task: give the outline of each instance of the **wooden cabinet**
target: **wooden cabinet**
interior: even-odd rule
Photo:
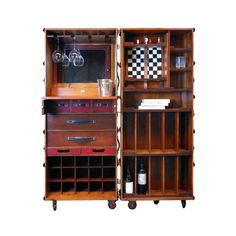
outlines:
[[[193,192],[193,119],[194,113],[193,100],[194,96],[193,83],[193,29],[45,29],[46,49],[46,64],[45,97],[43,97],[43,114],[45,114],[45,200],[52,200],[54,210],[57,205],[57,200],[108,200],[108,206],[112,209],[116,207],[116,200],[120,199],[128,202],[129,209],[135,209],[137,200],[152,200],[156,204],[161,200],[181,200],[183,208],[188,200],[194,199]],[[113,93],[107,97],[100,96],[97,79],[111,79],[114,83]],[[140,193],[139,188],[140,168],[145,172],[145,192]],[[128,178],[133,180],[132,191],[127,193],[125,186]],[[117,110],[118,103],[121,111],[119,117]],[[117,133],[121,131],[120,140]]]
[[[121,109],[122,113],[121,126],[122,136],[121,157],[121,200],[127,200],[131,209],[136,208],[136,200],[153,200],[156,204],[161,200],[181,200],[184,208],[187,201],[194,198],[193,193],[193,99],[193,29],[121,29]],[[146,174],[146,194],[139,194],[138,189],[138,174],[141,158]],[[126,193],[125,186],[125,182],[127,174],[127,166],[128,164],[134,184],[133,193]],[[161,102],[168,101],[168,105]]]

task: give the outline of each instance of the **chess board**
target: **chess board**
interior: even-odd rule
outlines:
[[[140,79],[145,77],[144,68],[145,70],[145,51],[144,47],[135,47],[129,50],[128,51],[128,77],[132,77],[135,78]],[[162,75],[162,49],[159,47],[149,47],[147,51],[147,78],[153,78],[153,79],[157,78]]]

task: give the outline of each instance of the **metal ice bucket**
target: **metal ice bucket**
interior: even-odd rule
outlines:
[[[98,87],[99,95],[103,97],[112,96],[113,88],[113,81],[109,79],[99,79],[97,80],[98,84]]]

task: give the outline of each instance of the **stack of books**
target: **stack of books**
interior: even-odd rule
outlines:
[[[170,101],[170,99],[142,99],[142,101],[140,105],[139,104],[138,109],[147,110],[156,109],[163,110],[169,105]]]

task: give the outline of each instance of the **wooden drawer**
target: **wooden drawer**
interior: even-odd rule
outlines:
[[[89,155],[93,154],[94,156],[94,154],[101,155],[115,155],[116,153],[116,148],[82,148],[81,151],[82,156],[84,154]]]
[[[47,134],[47,146],[114,146],[116,145],[116,141],[115,137],[116,133],[115,131],[107,131],[103,130],[105,131],[48,131]]]
[[[103,129],[116,129],[116,121],[115,114],[99,114],[95,115],[85,114],[86,115],[80,114],[70,114],[66,115],[47,115],[47,129],[50,130],[83,130],[87,129],[92,130]]]
[[[93,103],[93,112],[113,112],[114,108],[114,101],[110,100],[94,100]]]

